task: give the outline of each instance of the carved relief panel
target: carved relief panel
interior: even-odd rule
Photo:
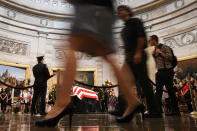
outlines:
[[[17,41],[10,39],[2,37],[0,37],[0,52],[4,52],[13,54],[22,55],[27,55],[28,53],[28,44],[26,44],[22,42]]]
[[[60,48],[55,48],[55,57],[56,59],[60,59],[64,60],[67,52],[68,51]],[[91,56],[80,52],[76,52],[75,54],[77,59],[80,60],[90,60],[92,57]]]
[[[177,47],[181,47],[189,45],[196,43],[197,43],[197,29],[196,29],[186,32],[183,33],[178,35],[167,38],[164,38],[164,40],[166,44],[167,45],[173,48]]]

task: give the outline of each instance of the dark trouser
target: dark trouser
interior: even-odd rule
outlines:
[[[172,108],[172,111],[179,111],[178,107],[178,103],[177,99],[175,95],[175,90],[173,88],[173,81],[174,73],[173,69],[166,69],[162,70],[159,70],[156,74],[156,95],[155,93],[156,98],[157,102],[158,100],[158,104],[160,108],[160,111],[162,111],[162,101],[163,87],[165,84],[165,88],[167,89],[169,95]]]
[[[187,102],[186,103],[189,111],[192,112],[193,111],[193,107],[192,106],[191,101]]]
[[[1,108],[2,112],[5,112],[6,108],[6,101],[1,101]]]
[[[187,102],[186,103],[189,111],[192,112],[193,110],[193,108],[191,102],[191,98],[190,91],[186,91],[188,92],[184,95],[184,97]]]
[[[42,111],[39,113],[45,113],[46,103],[46,91],[47,87],[34,87],[34,92],[32,102],[31,108],[31,112],[33,112],[33,114],[36,110],[36,104],[38,100],[39,96],[41,100],[40,106],[40,109],[38,110]]]
[[[145,51],[143,54],[143,58],[141,63],[137,64],[133,64],[133,60],[130,58],[134,58],[131,56],[126,56],[129,57],[126,62],[127,62],[127,63],[134,74],[136,80],[140,86],[136,87],[138,88],[142,88],[142,90],[146,98],[146,99],[148,110],[151,113],[158,113],[159,111],[159,109],[157,105],[156,101],[154,97],[153,89],[149,79],[148,74],[146,62],[146,54]]]

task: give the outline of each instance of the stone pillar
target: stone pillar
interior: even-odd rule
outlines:
[[[45,54],[46,50],[47,43],[46,45],[47,40],[47,36],[48,34],[44,32],[38,32],[38,45],[37,52],[37,56],[41,56],[42,55],[47,56],[47,54]]]

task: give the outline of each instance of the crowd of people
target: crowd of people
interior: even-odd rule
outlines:
[[[197,91],[196,87],[197,85],[197,78],[193,77],[195,78],[192,77],[191,79],[186,79],[188,78],[181,79],[175,78],[174,81],[174,88],[176,92],[177,99],[178,99],[180,107],[182,105],[187,105],[187,110],[182,109],[183,111],[192,112],[196,109],[197,107],[194,106],[196,106]],[[194,107],[195,109],[193,109]]]
[[[26,90],[22,90],[20,91],[20,95],[17,97],[13,98],[12,94],[12,90],[7,88],[1,88],[0,95],[1,112],[4,113],[15,112],[15,113],[19,112],[24,113],[30,113],[31,111],[31,106],[32,98],[33,96],[32,91]],[[173,86],[176,93],[176,97],[178,101],[178,105],[181,111],[186,112],[193,112],[192,100],[193,98],[195,103],[196,101],[195,102],[195,97],[197,97],[197,78],[191,78],[190,80],[186,79],[187,78],[181,80],[175,76]],[[107,112],[111,110],[110,108],[115,108],[116,105],[118,101],[117,102],[117,97],[114,96],[114,100],[110,98],[110,93],[105,93],[105,97],[99,95],[100,92],[95,90],[98,94],[99,98],[100,101],[99,101],[102,108],[101,112]],[[170,106],[170,99],[167,91],[164,87],[162,101],[162,111],[166,113],[170,112],[172,110]],[[46,111],[48,112],[55,103],[55,89],[53,89],[48,95],[47,99],[46,100]],[[109,101],[114,101],[115,99],[115,104],[114,102],[112,106]],[[103,101],[105,101],[105,103],[103,106]],[[183,107],[187,107],[186,109]]]
[[[0,96],[1,112],[4,113],[8,113],[12,112],[16,113],[21,112],[22,114],[25,113],[31,113],[31,106],[32,102],[33,92],[30,88],[30,90],[24,89],[26,90],[20,90],[20,94],[18,96],[14,96],[12,93],[13,90],[9,88],[3,87],[1,88],[0,89]],[[47,111],[54,105],[54,91],[51,91],[46,99]],[[39,112],[39,108],[35,109]],[[38,101],[38,105],[40,104]]]
[[[190,113],[194,111],[195,109],[192,108],[197,108],[197,91],[196,87],[197,83],[197,78],[187,79],[188,78],[181,79],[177,78],[175,74],[173,85],[173,88],[171,88],[175,91],[175,95],[178,103],[179,110],[186,113]],[[171,105],[171,101],[167,90],[165,87],[163,91],[162,102],[162,111],[166,113],[172,112],[171,111],[172,109],[170,103]]]

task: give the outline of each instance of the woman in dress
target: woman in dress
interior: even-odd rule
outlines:
[[[36,126],[55,126],[58,122],[64,115],[69,114],[70,122],[72,117],[73,109],[73,105],[71,101],[70,95],[70,91],[72,87],[76,73],[77,63],[75,53],[75,51],[79,51],[90,55],[94,57],[98,56],[102,57],[105,61],[109,63],[114,71],[118,81],[120,89],[124,96],[127,102],[127,107],[122,117],[123,122],[127,122],[131,120],[136,110],[140,107],[141,103],[138,98],[135,97],[132,92],[131,87],[136,87],[133,83],[133,77],[131,72],[128,67],[124,72],[120,72],[120,70],[117,66],[114,59],[108,55],[115,53],[115,45],[113,40],[112,31],[112,27],[115,19],[114,14],[113,8],[113,4],[111,0],[67,0],[74,5],[75,9],[75,17],[73,23],[72,29],[71,30],[71,34],[68,39],[69,45],[69,50],[66,57],[66,62],[65,67],[66,71],[63,74],[63,79],[60,85],[57,89],[56,101],[50,112],[46,115],[44,119],[36,121]],[[130,76],[129,78],[125,78],[125,76]]]

